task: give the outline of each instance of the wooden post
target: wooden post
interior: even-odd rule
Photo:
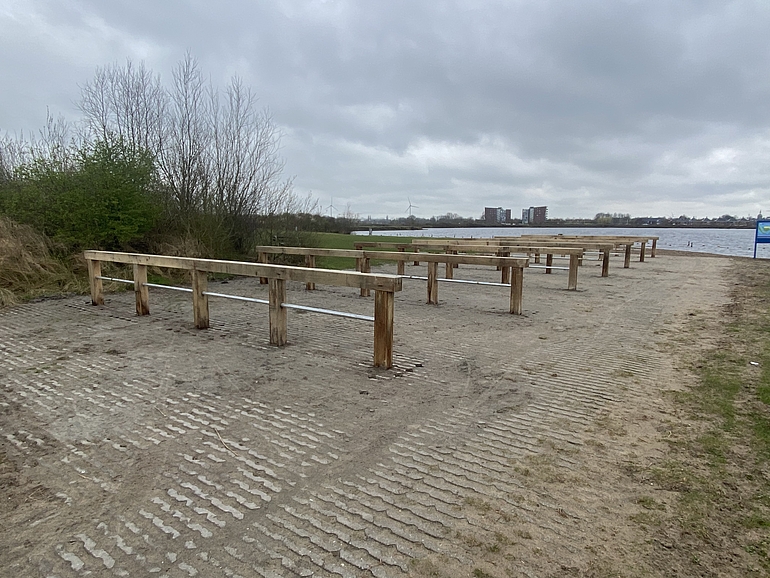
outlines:
[[[644,262],[645,261],[646,241],[642,241],[641,243],[640,254],[640,262]]]
[[[428,262],[427,298],[427,304],[438,304],[438,262]]]
[[[134,264],[133,268],[134,286],[136,306],[136,313],[140,316],[149,315],[150,311],[149,304],[149,296],[148,287],[146,286],[147,280],[147,265]]]
[[[207,290],[207,272],[194,269],[191,270],[192,282],[192,287],[194,323],[197,329],[207,329],[209,326],[209,315],[208,296],[202,293]]]
[[[397,263],[397,275],[405,275],[405,261],[400,259]]]
[[[362,273],[364,268],[364,260],[361,256],[361,258],[356,258],[356,271],[360,273]],[[360,290],[360,296],[364,296],[364,290],[362,287]]]
[[[602,251],[603,259],[602,264],[602,268],[601,277],[609,277],[610,254],[610,249],[606,249]]]
[[[420,264],[420,262],[418,261],[414,261],[413,264],[415,266],[419,266]],[[420,249],[419,248],[415,248],[414,251],[415,253],[419,253],[420,251]]]
[[[541,261],[539,252],[535,252],[535,256],[534,263],[539,264]]]
[[[522,315],[523,301],[522,297],[523,291],[523,267],[511,267],[511,283],[510,306],[510,314]]]
[[[576,290],[578,277],[579,257],[577,254],[570,254],[570,264],[568,282],[568,290]]]
[[[393,331],[394,309],[394,292],[381,291],[375,290],[374,335],[374,366],[377,367],[391,368],[393,364]]]
[[[371,273],[371,264],[370,259],[366,257],[362,259],[361,268],[361,273]],[[360,293],[361,297],[370,297],[370,289],[361,288]]]
[[[316,260],[314,255],[305,255],[305,263],[306,267],[311,268],[316,268]],[[315,290],[315,283],[311,282],[306,282],[306,290],[310,291],[311,290]]]
[[[498,265],[497,269],[501,271],[501,284],[510,284],[510,267]],[[496,255],[503,257],[510,257],[510,251],[498,251]]]
[[[269,320],[270,344],[278,346],[284,346],[287,342],[287,309],[281,306],[286,300],[286,283],[284,279],[269,278]]]
[[[547,254],[546,257],[546,271],[545,269],[546,274],[551,274],[552,270],[549,268],[553,266],[553,254]],[[570,262],[572,262],[572,256],[570,256]]]
[[[259,252],[258,255],[258,262],[261,263],[267,264],[268,262],[268,257],[267,253],[263,252]],[[262,284],[267,284],[268,282],[268,278],[264,277],[260,277],[259,281],[261,285]]]
[[[651,258],[655,258],[656,257],[656,253],[657,239],[652,239],[651,252],[650,256]]]
[[[453,272],[454,268],[452,263],[448,262],[446,264],[446,271],[445,278],[448,279],[453,279]]]
[[[624,268],[629,268],[630,266],[631,252],[632,244],[626,244],[625,247]]]
[[[100,261],[88,259],[87,261],[92,304],[95,305],[104,305],[104,299],[102,279],[98,278],[101,276],[101,263]]]

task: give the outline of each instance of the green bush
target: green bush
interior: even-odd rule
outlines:
[[[0,210],[17,221],[29,224],[53,239],[67,245],[70,249],[95,248],[115,250],[141,239],[152,229],[160,214],[160,204],[158,200],[158,182],[152,156],[144,151],[132,151],[120,139],[86,144],[66,159],[38,159],[17,169],[13,179],[4,186],[0,201]]]

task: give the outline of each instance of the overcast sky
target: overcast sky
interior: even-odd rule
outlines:
[[[235,73],[251,86],[284,132],[283,149],[287,174],[295,176],[295,190],[343,210],[347,206],[361,216],[405,216],[410,200],[418,217],[451,213],[479,217],[485,205],[511,208],[516,216],[524,206],[548,205],[550,217],[593,217],[596,212],[708,217],[770,213],[770,1],[505,0],[484,2],[395,0],[338,1],[246,0],[0,0],[0,132],[37,131],[44,123],[47,111],[76,121],[80,86],[92,79],[97,66],[142,61],[169,83],[172,69],[188,49],[215,84],[224,86]]]

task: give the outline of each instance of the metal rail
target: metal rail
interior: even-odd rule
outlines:
[[[528,265],[528,268],[538,268],[551,269],[564,270],[568,270],[571,268],[567,267],[558,266],[536,265]]]
[[[281,303],[281,307],[289,309],[293,309],[324,314],[341,317],[366,321],[372,322],[376,321],[374,317],[325,309],[288,303]]]
[[[287,303],[282,303],[281,307],[335,316],[352,319],[374,322],[374,317],[364,315],[349,313],[326,309]],[[203,294],[212,297],[222,298],[254,303],[269,305],[269,301],[264,299],[252,298],[220,293],[204,291]],[[193,289],[189,288],[150,283],[143,283],[143,286],[159,288],[192,293]],[[134,280],[129,280],[102,276],[98,276],[97,278],[108,281],[120,282],[130,284],[134,284]]]
[[[239,296],[227,294],[224,294],[213,292],[204,291],[203,294],[209,296],[237,300],[242,301],[263,304],[269,304],[268,300],[253,298]]]
[[[281,303],[281,307],[292,309],[324,314],[347,318],[374,322],[374,317],[325,309],[288,303]],[[235,300],[253,303],[264,304],[269,305],[269,301],[264,299],[252,298],[220,293],[204,291],[203,294],[209,296]]]
[[[480,285],[493,286],[506,287],[510,287],[510,284],[490,282],[456,279],[452,279],[438,278],[437,281],[442,282],[448,282],[469,284]],[[400,276],[403,278],[412,279],[426,280],[429,278],[422,276]]]
[[[171,290],[177,291],[184,292],[192,293],[194,291],[190,288],[187,288],[167,285],[151,283],[144,283],[141,285],[148,287],[152,287]]]
[[[124,279],[114,278],[103,276],[98,276],[95,278],[108,281],[125,283],[134,285],[134,280],[128,280]]]
[[[192,288],[187,288],[167,285],[151,283],[142,283],[143,286],[150,287],[186,292],[192,293]],[[102,276],[97,276],[96,278],[104,280],[109,281],[124,283],[133,285],[136,281]]]

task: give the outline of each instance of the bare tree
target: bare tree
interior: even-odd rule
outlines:
[[[269,217],[301,208],[294,198],[292,180],[283,178],[284,163],[280,156],[280,132],[267,109],[259,109],[253,92],[236,76],[222,92],[204,78],[197,61],[188,52],[174,69],[172,86],[164,89],[160,80],[142,65],[135,66],[129,61],[123,68],[115,65],[98,69],[94,80],[84,86],[80,108],[86,117],[88,129],[97,139],[119,137],[131,147],[149,150],[154,154],[165,189],[168,213],[189,224],[195,215],[206,215],[208,219],[242,237],[249,232],[242,229],[256,226],[257,217]]]
[[[154,76],[141,62],[137,67],[129,60],[123,68],[115,64],[97,69],[94,79],[80,88],[82,94],[79,107],[86,120],[87,128],[98,138],[106,140],[117,134],[134,151],[142,149],[158,154],[162,141],[169,97],[162,85],[159,76]]]
[[[286,194],[292,191],[290,182],[281,182],[284,163],[278,155],[280,143],[280,134],[267,110],[257,111],[255,98],[250,89],[244,87],[240,79],[235,77],[225,92],[224,104],[219,103],[219,93],[211,91],[211,115],[214,140],[212,164],[215,176],[215,192],[218,209],[228,216],[269,214],[285,203]]]
[[[30,157],[29,143],[24,140],[23,135],[13,137],[6,133],[0,140],[0,182],[7,182],[11,180],[17,168],[26,162]]]
[[[45,160],[50,166],[62,171],[74,169],[75,153],[79,144],[70,124],[62,115],[54,119],[47,110],[46,124],[39,132],[38,137],[31,136],[29,143],[29,156],[27,162],[33,159]]]
[[[173,75],[173,86],[170,92],[167,125],[158,155],[159,166],[180,216],[186,218],[197,212],[211,213],[214,208],[209,195],[211,176],[209,158],[211,139],[210,102],[207,98],[207,87],[196,60],[188,53],[175,69]]]

